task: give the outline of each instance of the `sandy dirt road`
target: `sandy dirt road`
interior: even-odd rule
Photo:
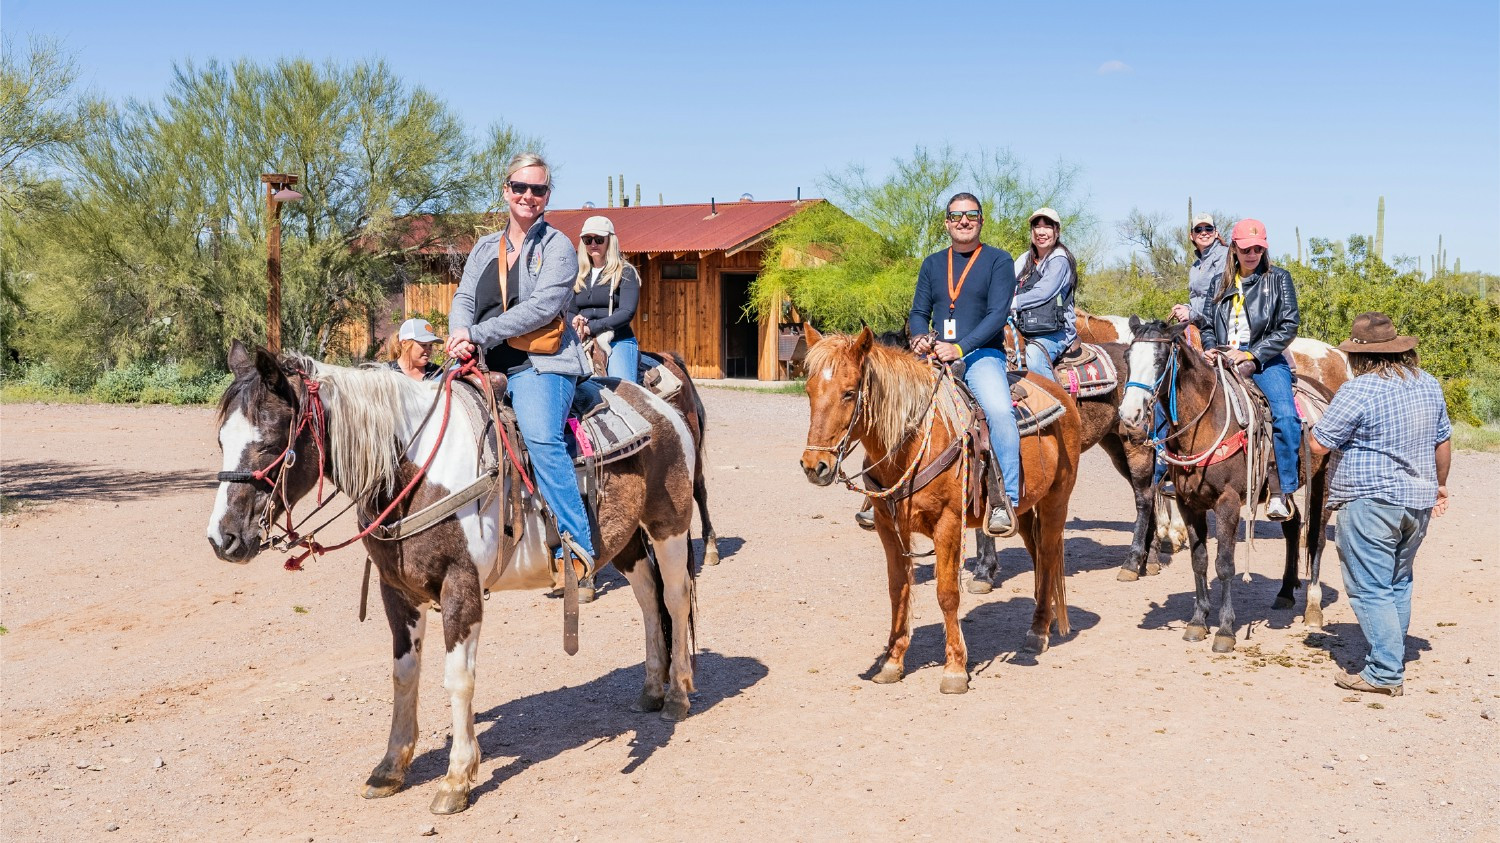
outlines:
[[[941,626],[928,565],[919,569],[915,636],[904,683],[879,687],[866,680],[889,620],[878,540],[854,527],[855,495],[808,485],[795,464],[807,428],[805,398],[708,389],[710,493],[726,559],[700,575],[698,686],[692,717],[674,726],[627,710],[639,687],[643,650],[638,608],[624,580],[611,572],[598,602],[584,607],[581,654],[562,654],[560,604],[537,593],[496,593],[487,604],[475,702],[483,759],[471,809],[448,818],[426,812],[446,759],[449,716],[436,653],[424,665],[419,753],[405,791],[383,801],[360,800],[359,787],[384,750],[390,712],[389,635],[377,605],[363,625],[356,618],[362,555],[352,547],[287,574],[273,555],[241,567],[215,561],[203,536],[219,460],[210,410],[13,404],[0,409],[4,493],[27,502],[0,522],[1,791],[4,840],[412,840],[432,825],[441,840],[746,840],[932,839],[1500,840],[1500,614],[1499,456],[1463,453],[1454,458],[1452,510],[1434,525],[1419,560],[1407,696],[1396,700],[1344,693],[1330,679],[1364,651],[1329,545],[1327,632],[1309,637],[1293,611],[1271,610],[1282,553],[1269,528],[1248,561],[1254,582],[1239,589],[1240,649],[1223,657],[1181,639],[1192,587],[1185,554],[1155,577],[1116,582],[1132,512],[1126,487],[1099,452],[1086,453],[1066,539],[1071,635],[1038,658],[1017,656],[1032,608],[1030,565],[1016,540],[1002,548],[1005,582],[990,595],[962,597],[974,688],[965,696],[940,696]]]

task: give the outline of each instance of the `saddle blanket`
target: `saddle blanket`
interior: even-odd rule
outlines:
[[[651,442],[651,428],[649,422],[615,392],[621,382],[617,378],[594,378],[586,379],[578,385],[573,406],[574,413],[569,419],[569,447],[576,466],[583,466],[590,457],[596,465],[606,465],[634,454]]]
[[[1065,355],[1053,364],[1057,382],[1063,385],[1076,398],[1085,398],[1114,392],[1118,384],[1116,366],[1107,351],[1094,344],[1081,344],[1076,354]]]
[[[1008,372],[1014,415],[1020,435],[1036,433],[1045,428],[1066,412],[1062,402],[1040,388],[1028,388],[1024,375],[1018,372]],[[939,412],[955,430],[967,429],[974,414],[973,409],[977,402],[957,378],[946,381],[941,388],[939,400]]]

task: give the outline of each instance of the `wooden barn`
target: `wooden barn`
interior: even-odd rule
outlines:
[[[779,381],[788,377],[786,366],[797,338],[794,327],[771,319],[753,320],[743,315],[751,284],[759,273],[768,234],[777,225],[822,199],[626,207],[549,210],[545,219],[576,243],[585,218],[597,214],[613,220],[623,253],[642,275],[642,293],[634,325],[642,350],[681,352],[694,378],[754,378]],[[448,311],[472,237],[436,242],[418,249],[427,275],[452,279],[438,283],[407,284],[403,298],[404,315]]]

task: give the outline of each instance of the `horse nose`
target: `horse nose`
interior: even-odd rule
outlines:
[[[815,485],[826,486],[833,482],[833,470],[826,460],[820,459],[810,466],[802,465],[804,472],[808,480]]]
[[[229,532],[224,534],[222,544],[210,535],[208,539],[217,557],[226,561],[231,560],[235,554],[242,546],[242,542],[237,533]]]

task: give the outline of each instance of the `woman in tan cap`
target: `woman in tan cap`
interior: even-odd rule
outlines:
[[[574,297],[568,311],[569,321],[580,337],[586,340],[592,338],[608,352],[607,376],[638,383],[639,346],[631,325],[638,304],[640,281],[637,270],[623,259],[613,222],[603,215],[588,217],[582,228],[578,249],[579,270],[574,285]]]
[[[1052,363],[1076,341],[1074,296],[1078,282],[1076,260],[1060,239],[1061,218],[1053,209],[1044,207],[1035,211],[1029,219],[1031,245],[1016,261],[1016,291],[1013,306],[1017,328],[1025,339],[1028,369],[1056,382]]]
[[[1354,378],[1339,389],[1322,419],[1312,428],[1310,446],[1314,453],[1341,452],[1329,485],[1329,507],[1341,510],[1335,532],[1348,599],[1370,647],[1363,670],[1355,674],[1339,673],[1334,683],[1346,689],[1397,696],[1403,694],[1405,638],[1410,622],[1414,559],[1432,516],[1441,516],[1450,501],[1446,484],[1451,454],[1451,426],[1440,384],[1418,367],[1415,337],[1399,335],[1388,316],[1373,311],[1359,315],[1353,322],[1351,339],[1338,347],[1347,353]]]

